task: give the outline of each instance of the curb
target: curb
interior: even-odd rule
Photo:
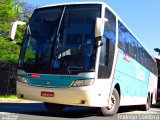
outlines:
[[[25,101],[21,100],[23,101],[0,101],[0,103],[43,103],[41,102],[35,101],[31,101],[23,100]]]

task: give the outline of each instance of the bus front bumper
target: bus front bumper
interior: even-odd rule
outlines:
[[[28,84],[20,82],[17,81],[17,94],[18,98],[23,99],[38,101],[53,103],[69,105],[80,106],[97,107],[102,107],[107,106],[108,103],[107,96],[100,93],[102,92],[97,90],[96,89],[94,86],[78,87],[62,88],[49,88],[34,86],[32,86]],[[53,93],[55,94],[52,96],[42,96],[42,92],[46,92]]]

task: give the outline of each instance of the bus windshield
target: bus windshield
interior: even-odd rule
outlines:
[[[95,22],[97,17],[100,17],[101,9],[100,5],[96,5],[92,4],[93,5],[74,5],[60,6],[37,9],[32,16],[29,22],[28,29],[27,27],[26,33],[21,51],[19,63],[19,67],[23,69],[28,72],[47,73],[51,72],[52,73],[56,73],[69,74],[75,72],[79,73],[77,72],[94,71],[95,69],[96,47],[95,47],[97,43],[95,39]]]

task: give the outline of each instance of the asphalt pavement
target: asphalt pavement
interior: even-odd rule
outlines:
[[[43,104],[43,103],[38,102],[24,103],[14,103],[4,102],[0,102],[0,120],[68,120],[73,119],[98,120],[115,120],[122,119],[122,117],[124,116],[119,116],[125,114],[129,115],[136,114],[134,115],[141,114],[152,114],[159,115],[154,117],[159,117],[159,119],[158,120],[160,119],[160,105],[157,105],[152,108],[148,111],[143,111],[137,110],[140,108],[131,106],[129,107],[120,107],[120,108],[117,115],[110,117],[104,117],[97,114],[96,109],[92,108],[82,107],[66,107],[62,112],[57,114],[57,113],[53,114],[49,113]],[[136,118],[132,118],[130,119],[134,119]],[[123,119],[124,120],[124,117]]]

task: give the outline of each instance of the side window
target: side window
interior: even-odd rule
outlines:
[[[115,42],[116,34],[116,18],[107,8],[105,11],[105,18],[109,19],[107,20],[109,21],[105,23],[104,34],[106,36],[113,42]]]
[[[119,25],[118,31],[119,35],[118,36],[118,44],[119,48],[123,50],[127,53],[129,53],[130,41],[130,34],[126,27],[120,22],[117,24],[119,24],[118,27]]]
[[[140,43],[137,43],[137,61],[141,64],[143,65],[143,58],[144,60],[143,55],[143,49]]]
[[[135,38],[130,34],[130,54],[135,60],[137,57],[137,42]]]
[[[109,38],[103,37],[102,41],[103,39],[103,45],[101,46],[100,61],[98,73],[98,78],[108,78],[110,73],[109,70],[109,54],[110,56],[109,49],[110,45],[109,41],[111,40],[107,39]]]
[[[142,61],[142,65],[146,66],[145,65],[145,61],[147,61],[143,58],[145,58],[145,50],[142,46],[142,55],[141,59]]]
[[[121,23],[119,21],[118,26],[118,47],[123,50],[123,43],[124,45],[123,36],[123,32],[122,27],[123,27]]]
[[[36,39],[32,38],[31,37],[28,43],[27,48],[25,55],[25,60],[24,61],[26,62],[30,60],[35,60],[36,58],[36,51],[37,47],[36,42],[37,42]]]
[[[100,60],[100,64],[106,66],[108,66],[109,58],[109,51],[110,47],[109,49],[110,45],[109,47],[110,43],[109,44],[110,40],[108,38],[104,37],[103,38],[103,45],[101,47],[101,51]]]
[[[137,60],[140,64],[140,46],[138,42],[137,45]]]
[[[105,66],[106,64],[105,65],[106,61],[106,55],[105,57],[106,53],[106,40],[104,36],[102,40],[103,41],[103,45],[101,47],[100,62],[100,64]]]
[[[118,47],[124,51],[125,53],[129,53],[132,58],[136,60],[147,69],[156,75],[157,74],[156,67],[155,63],[151,56],[149,54],[143,47],[136,39],[128,30],[119,20],[118,22]]]
[[[153,72],[152,67],[153,69],[153,62],[152,64],[151,58],[148,52],[146,50],[146,60],[145,64],[146,68],[152,72]]]
[[[125,34],[124,41],[124,51],[129,54],[129,50],[130,44],[129,45],[130,41],[129,33],[125,28],[124,33]]]

